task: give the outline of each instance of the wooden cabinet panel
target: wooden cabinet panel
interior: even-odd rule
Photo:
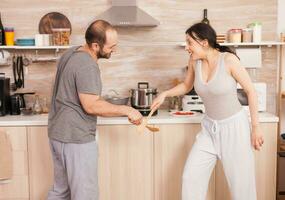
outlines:
[[[110,125],[108,126],[99,126],[99,135],[98,139],[99,149],[99,171],[100,199],[105,200],[153,200],[154,189],[153,184],[153,134],[148,132],[141,134],[138,133],[135,126],[125,125]]]
[[[27,174],[26,176],[14,176],[11,181],[4,184],[0,184],[0,200],[12,200],[19,199],[23,200],[25,199],[29,199],[29,182]]]
[[[38,127],[28,127],[28,145],[29,167],[29,172],[30,200],[45,200],[47,193],[50,188],[52,184],[53,178],[53,166],[52,159],[49,146],[49,142],[47,132],[47,126],[40,126]]]
[[[260,200],[269,200],[276,199],[276,175],[277,153],[277,124],[271,123],[262,123],[261,125],[261,129],[264,135],[264,139],[265,141],[263,146],[260,152],[256,151],[255,154],[255,163],[257,190],[257,199]]]
[[[27,141],[26,127],[0,127],[0,130],[6,132],[11,142],[12,149],[13,163],[13,175],[12,179],[5,182],[0,183],[0,200],[5,200],[9,199],[13,200],[18,199],[29,199],[29,183],[28,174]]]
[[[271,200],[276,199],[276,176],[277,142],[277,123],[261,123],[261,130],[263,131],[264,137],[265,142],[261,150],[262,151],[255,151],[255,164],[256,176],[257,198],[259,200]],[[216,199],[230,200],[230,194],[224,173],[220,161],[216,167]]]
[[[194,142],[197,134],[201,129],[199,124],[174,124],[170,125],[160,125],[160,132],[154,134],[154,144],[155,148],[154,152],[155,158],[154,164],[155,172],[155,200],[176,200],[181,199],[181,189],[183,169],[189,153]],[[213,172],[209,185],[207,200],[213,200],[215,195],[215,187],[214,176],[215,172]]]

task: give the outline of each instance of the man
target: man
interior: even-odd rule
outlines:
[[[138,111],[128,106],[120,106],[111,104],[100,98],[102,88],[99,68],[97,62],[101,58],[110,58],[112,52],[114,52],[117,44],[117,32],[107,21],[99,20],[92,23],[85,32],[86,45],[79,47],[73,47],[66,52],[61,58],[59,62],[57,71],[48,123],[48,132],[54,165],[54,183],[52,189],[49,191],[47,199],[52,200],[70,199],[75,200],[98,200],[97,160],[98,154],[97,145],[95,139],[97,116],[111,117],[112,116],[127,116],[131,122],[138,125],[141,122],[142,116]]]

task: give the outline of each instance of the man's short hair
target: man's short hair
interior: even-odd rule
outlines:
[[[113,26],[109,23],[107,21],[101,20],[97,20],[93,22],[92,22],[87,29],[85,34],[85,38],[86,42],[90,48],[92,43],[98,43],[101,48],[103,48],[103,47],[106,42],[106,31],[109,30],[115,30]]]

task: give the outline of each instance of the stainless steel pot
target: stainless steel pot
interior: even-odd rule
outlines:
[[[149,88],[149,83],[147,82],[139,82],[138,84],[138,88],[136,89],[132,89],[130,90],[131,94],[131,106],[137,109],[150,109],[150,107],[154,99],[157,95],[157,89],[155,88]]]

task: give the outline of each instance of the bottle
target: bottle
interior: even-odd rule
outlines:
[[[0,14],[0,45],[5,45],[5,33],[1,18],[1,12]]]
[[[262,24],[259,22],[254,22],[248,25],[249,28],[252,28],[253,32],[253,42],[256,43],[261,42],[262,38]]]
[[[204,9],[203,12],[204,12],[204,16],[202,21],[201,22],[206,24],[210,24],[210,22],[207,17],[207,9]]]

